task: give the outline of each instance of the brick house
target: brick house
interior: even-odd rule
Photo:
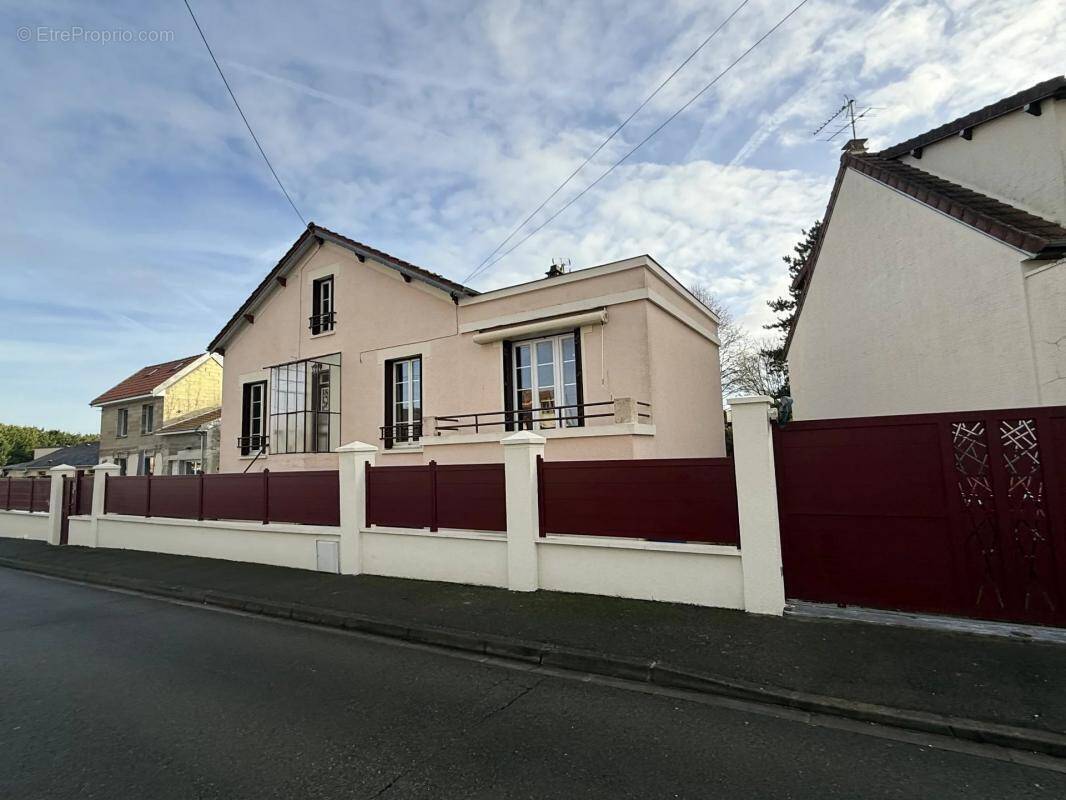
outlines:
[[[355,440],[378,444],[386,464],[481,463],[501,460],[499,440],[513,430],[534,430],[546,439],[549,460],[714,457],[725,453],[716,316],[649,255],[568,272],[552,269],[546,278],[482,293],[311,223],[207,348],[226,357],[221,428],[221,472],[237,472],[248,468],[278,470],[336,468],[338,446]]]
[[[216,425],[220,412],[223,368],[221,356],[207,353],[143,367],[93,400],[90,405],[101,409],[100,460],[119,464],[123,474],[188,474],[217,463],[217,457],[209,457],[210,425]]]

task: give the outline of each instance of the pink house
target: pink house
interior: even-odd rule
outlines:
[[[224,355],[221,472],[337,468],[337,447],[355,440],[380,446],[380,464],[467,463],[501,461],[499,440],[513,430],[533,430],[546,437],[548,460],[715,457],[725,454],[716,317],[650,256],[639,256],[482,293],[311,223],[210,344],[209,351]]]

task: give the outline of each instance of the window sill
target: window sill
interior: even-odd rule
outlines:
[[[382,447],[379,452],[382,455],[396,455],[412,453],[422,453],[424,449],[423,445],[401,446],[394,445],[393,447],[389,448]]]
[[[256,454],[250,454],[248,455],[239,455],[238,459],[242,461],[250,461],[256,459],[257,457],[261,460],[265,460],[268,458],[268,454],[254,455]]]
[[[317,334],[312,333],[310,336],[311,339],[318,339],[323,338],[334,335],[336,332],[336,327],[333,329],[328,331],[324,331]]]

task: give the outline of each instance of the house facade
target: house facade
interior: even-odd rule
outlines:
[[[548,459],[660,458],[725,455],[716,317],[648,255],[481,293],[312,224],[211,343],[208,350],[225,355],[220,460],[221,472],[336,468],[338,445],[357,440],[379,445],[382,464],[470,463],[502,460],[498,441],[510,431],[528,429],[546,436]]]
[[[797,420],[1066,404],[1066,78],[1059,76],[878,153],[867,153],[862,141],[851,142],[845,149],[819,240],[804,272],[796,280],[803,293],[786,350]]]
[[[93,400],[90,405],[101,409],[100,460],[119,464],[122,474],[136,475],[155,474],[191,474],[212,463],[206,447],[210,437],[207,426],[220,415],[223,367],[221,357],[207,353],[143,367]]]

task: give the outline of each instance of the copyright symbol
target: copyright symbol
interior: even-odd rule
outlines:
[[[30,40],[31,36],[31,31],[29,27],[24,26],[17,28],[17,37],[20,42],[26,42]]]

